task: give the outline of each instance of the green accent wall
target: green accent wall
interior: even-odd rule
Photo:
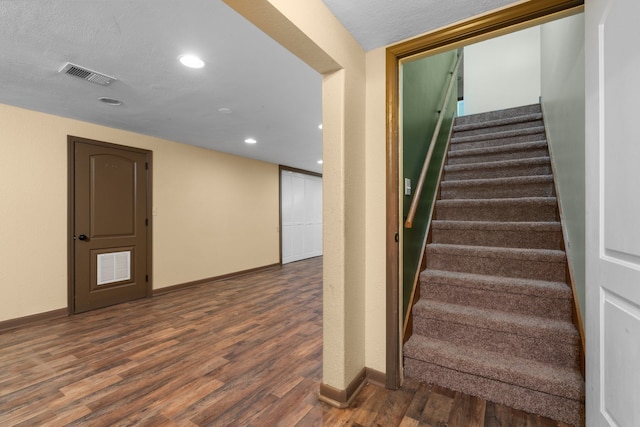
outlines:
[[[437,123],[439,110],[443,102],[447,87],[457,56],[457,51],[451,51],[403,64],[401,77],[402,93],[402,158],[403,172],[400,181],[403,185],[405,177],[411,179],[412,196],[403,196],[403,223],[409,209],[414,189],[417,184],[428,147]],[[457,85],[454,85],[451,97],[439,135],[429,169],[414,223],[411,229],[403,228],[403,319],[406,314],[416,274],[420,266],[423,242],[427,231],[428,219],[434,194],[437,190],[439,174],[450,129],[457,102]]]

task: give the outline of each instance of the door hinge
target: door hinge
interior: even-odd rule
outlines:
[[[149,168],[149,163],[147,162],[145,162],[145,169],[148,170]]]
[[[399,233],[396,232],[394,238],[396,243],[399,242]]]
[[[149,225],[149,221],[147,217],[145,220],[145,225],[148,226]]]
[[[145,281],[148,282],[149,280],[149,276],[147,275],[145,275]]]

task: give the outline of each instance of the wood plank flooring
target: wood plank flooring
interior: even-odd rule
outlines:
[[[392,391],[367,384],[350,409],[338,410],[318,401],[317,394],[322,374],[322,257],[264,271],[61,319],[34,324],[0,334],[0,426],[379,426],[471,427],[476,426],[565,426],[559,423],[449,390],[407,380],[400,390]]]

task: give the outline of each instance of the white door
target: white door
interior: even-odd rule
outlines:
[[[640,427],[640,127],[640,112],[637,106],[640,99],[640,27],[640,0],[585,0],[586,121],[586,278],[587,426],[609,426]]]
[[[282,264],[322,255],[322,181],[320,177],[283,170],[281,174],[281,204],[282,226]]]

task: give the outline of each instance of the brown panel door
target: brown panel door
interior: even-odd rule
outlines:
[[[148,183],[147,169],[149,152],[71,137],[70,142],[73,146],[73,199],[74,203],[73,230],[73,311],[77,313],[150,296],[150,289],[147,257],[148,251],[147,187]]]

